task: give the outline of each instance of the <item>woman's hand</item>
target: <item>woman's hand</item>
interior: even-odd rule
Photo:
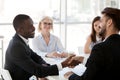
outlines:
[[[63,52],[59,55],[61,55],[61,58],[64,58],[68,57],[68,53],[64,52]]]
[[[50,52],[52,53],[48,53],[46,56],[46,57],[55,58],[61,58],[61,55],[59,53],[55,52]]]

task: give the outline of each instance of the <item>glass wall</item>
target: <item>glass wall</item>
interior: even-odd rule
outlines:
[[[34,21],[34,24],[36,28],[36,35],[38,34],[37,29],[39,20],[44,16],[49,16],[53,18],[54,22],[54,31],[51,33],[57,36],[61,39],[62,43],[66,49],[66,50],[71,51],[75,51],[78,55],[77,49],[79,46],[83,47],[86,41],[87,36],[90,34],[91,28],[91,22],[94,17],[98,15],[100,15],[101,10],[108,6],[120,8],[120,4],[119,6],[120,1],[118,0],[0,0],[0,36],[4,36],[3,47],[3,53],[5,54],[6,49],[8,45],[9,41],[15,33],[15,32],[12,25],[12,21],[14,17],[18,14],[27,14],[31,16]],[[2,57],[0,55],[0,57],[1,59]],[[1,65],[2,65],[1,61],[0,64]],[[1,50],[0,53],[1,54]]]

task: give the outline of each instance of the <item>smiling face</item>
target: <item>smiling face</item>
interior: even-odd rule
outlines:
[[[53,30],[53,21],[49,18],[47,17],[45,18],[40,22],[39,27],[40,31],[45,33],[45,32],[49,33],[52,28]]]
[[[101,35],[105,37],[107,32],[107,26],[109,25],[107,25],[109,18],[104,14],[102,14],[100,25],[101,29],[100,34]]]
[[[34,28],[32,19],[26,19],[28,20],[24,20],[23,24],[22,22],[20,29],[19,27],[19,34],[26,38],[26,39],[31,38],[33,38],[35,33],[35,26]]]
[[[94,22],[93,26],[94,24],[94,29],[97,35],[98,33],[99,35],[100,30],[101,32],[100,24],[100,20],[99,20],[95,22]]]

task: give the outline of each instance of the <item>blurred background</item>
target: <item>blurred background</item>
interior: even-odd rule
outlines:
[[[78,53],[77,51],[81,49],[82,50],[86,41],[87,36],[90,34],[91,29],[91,25],[92,19],[96,16],[100,15],[101,11],[106,7],[113,7],[120,8],[120,0],[0,0],[0,68],[3,66],[4,62],[4,57],[6,49],[10,40],[15,33],[14,29],[12,25],[13,18],[18,14],[25,14],[29,15],[33,19],[35,28],[36,28],[36,36],[38,33],[37,31],[38,23],[43,16],[49,16],[53,18],[54,22],[54,29],[52,32],[52,33],[60,38],[63,45],[66,49],[68,51],[73,51],[77,53],[75,54],[79,54],[80,50]]]

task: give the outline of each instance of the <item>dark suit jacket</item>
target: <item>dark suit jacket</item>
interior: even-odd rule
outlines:
[[[43,59],[30,49],[20,37],[16,34],[15,35],[11,41],[10,42],[6,52],[5,67],[5,69],[9,70],[10,73],[13,80],[29,80],[29,76],[30,77],[33,75],[35,75],[39,77],[43,77],[51,75],[58,75],[58,69],[56,65],[46,66],[41,65],[43,64],[47,64]]]
[[[69,77],[69,80],[120,80],[120,35],[116,34],[112,35],[109,37],[103,42],[99,44],[94,46],[92,50],[91,54],[86,64],[87,69],[86,70],[82,76],[77,76],[79,75],[74,74]]]

